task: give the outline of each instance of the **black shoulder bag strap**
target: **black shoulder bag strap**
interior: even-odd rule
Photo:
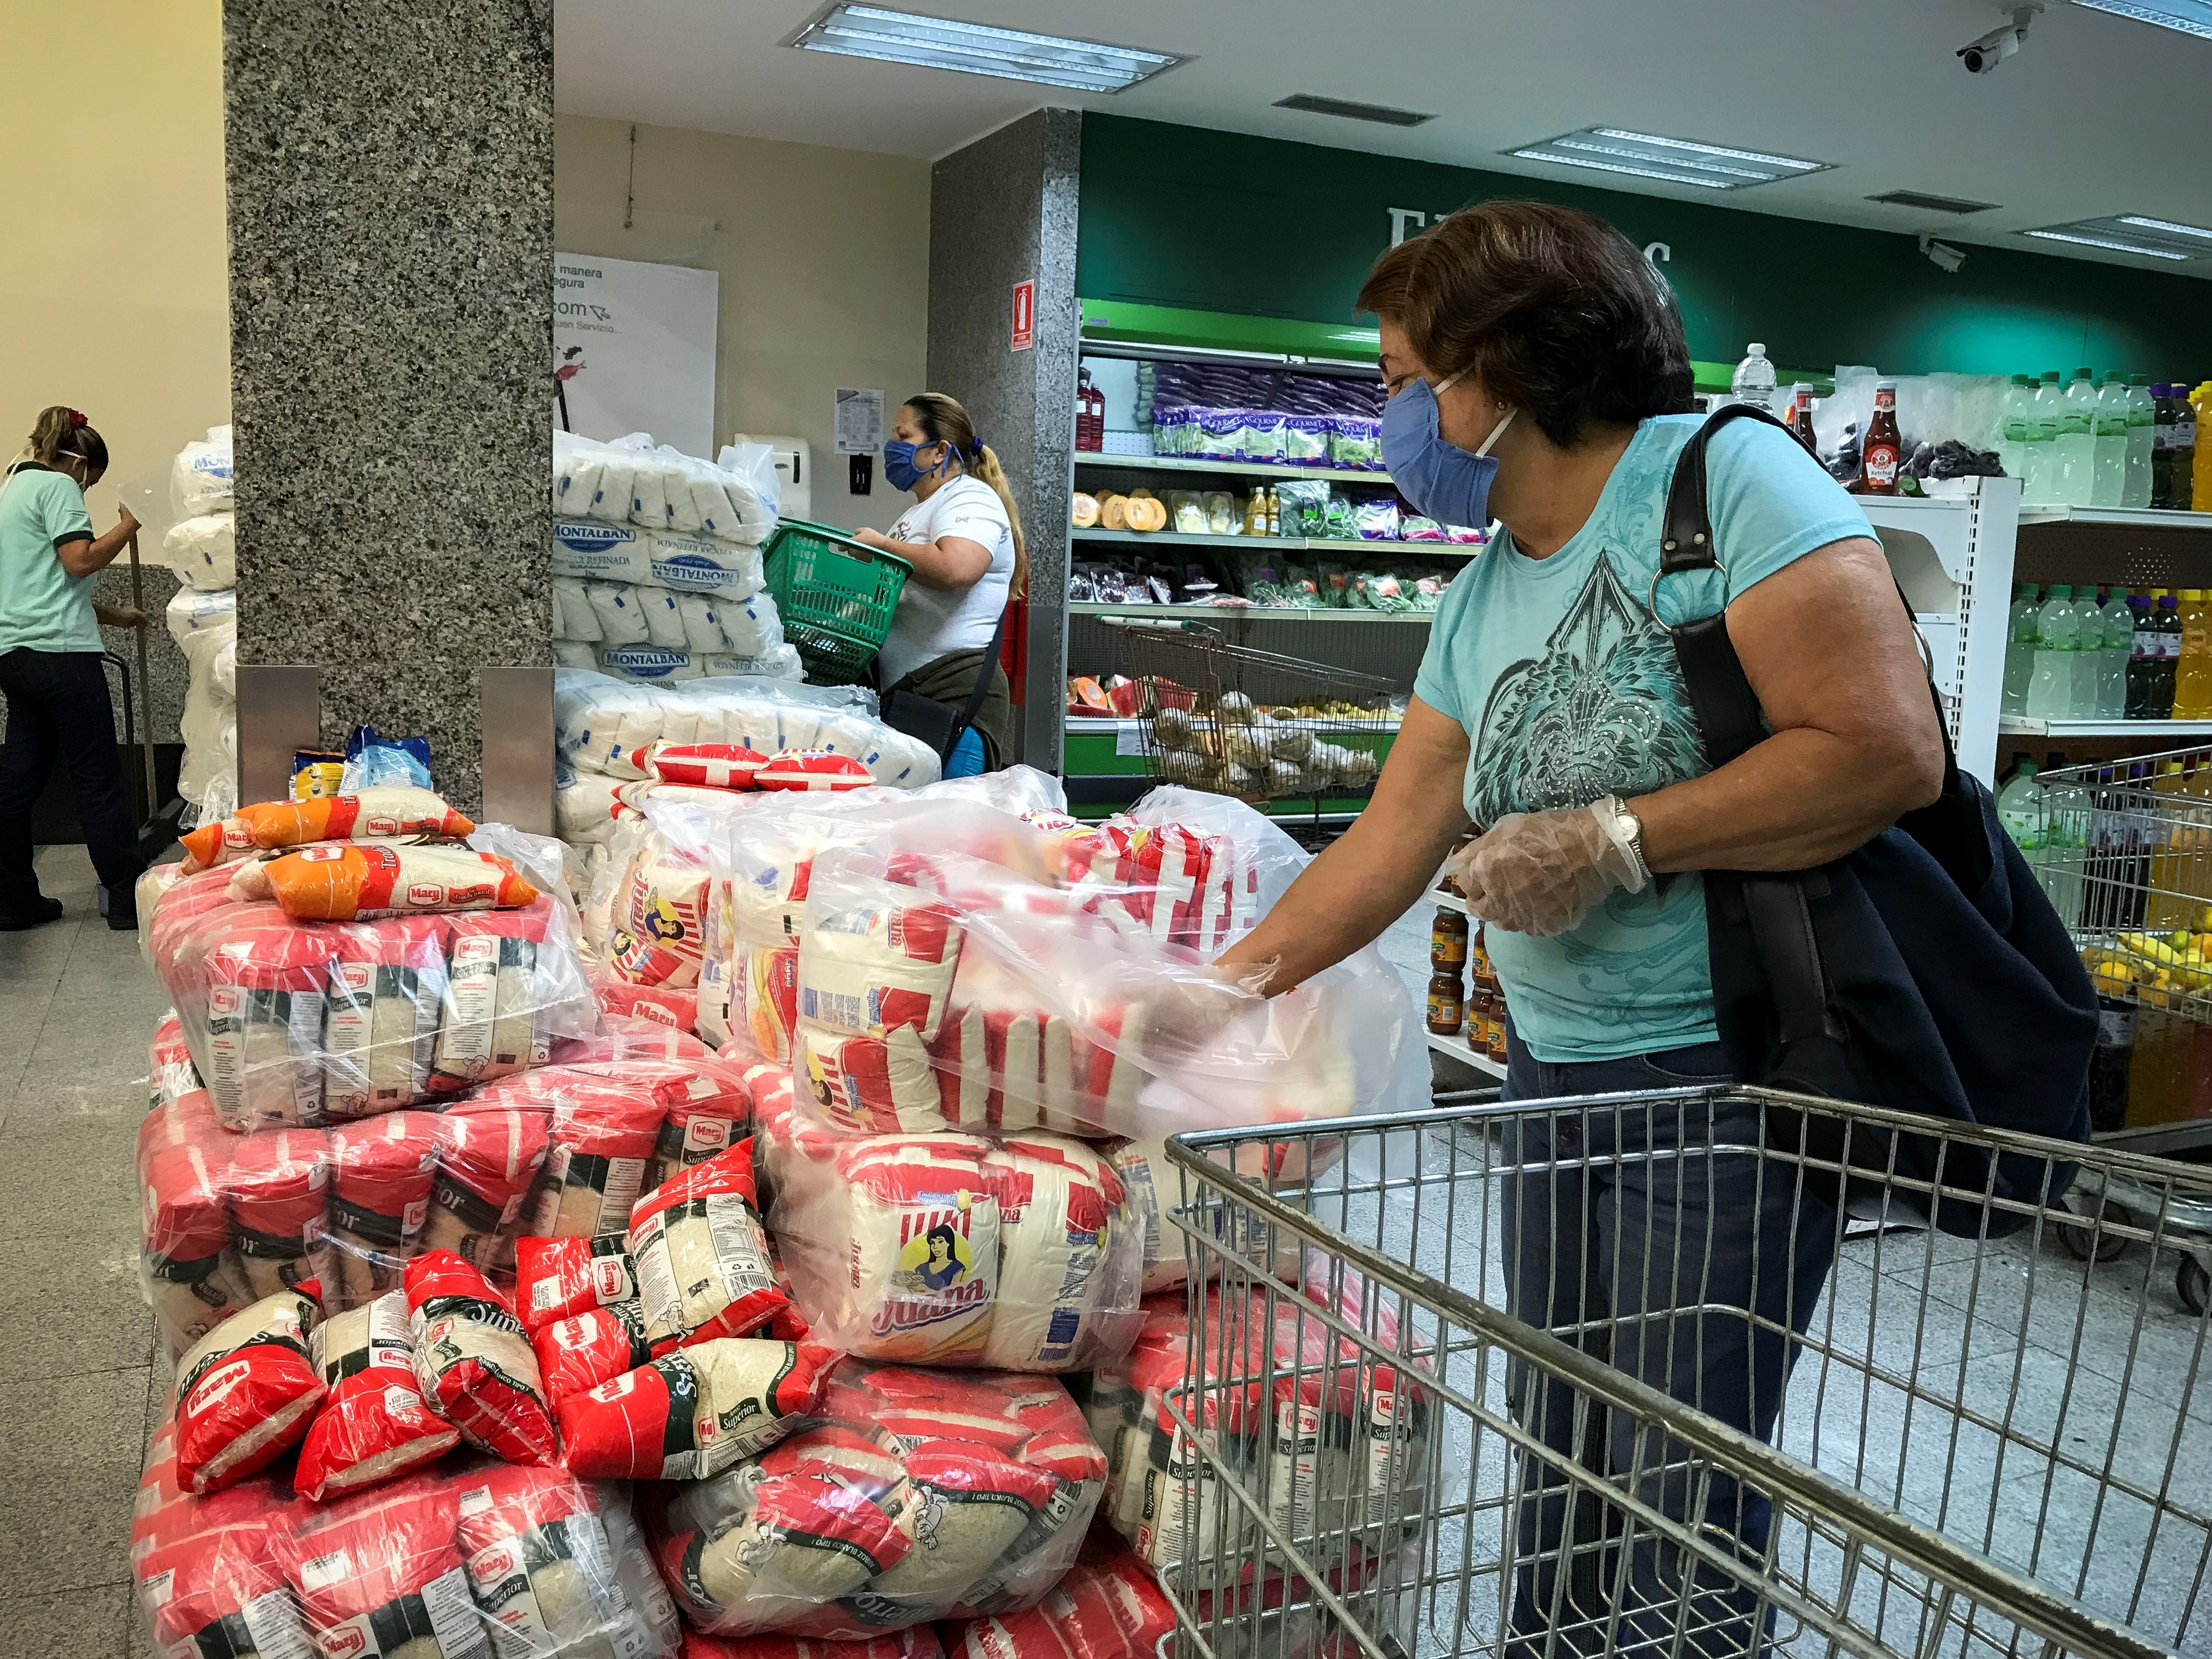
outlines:
[[[1846,1033],[1830,1005],[1826,978],[1812,924],[1808,900],[1826,891],[1825,876],[1819,869],[1796,872],[1716,872],[1736,890],[1767,976],[1778,1025],[1775,1036],[1784,1049],[1814,1037],[1842,1045]],[[1686,693],[1703,736],[1708,765],[1717,770],[1769,735],[1761,708],[1728,634],[1724,606],[1708,616],[1669,629]],[[1656,605],[1658,582],[1668,575],[1724,568],[1717,555],[1707,494],[1707,442],[1714,432],[1735,419],[1752,418],[1781,428],[1781,423],[1762,409],[1736,404],[1717,410],[1692,438],[1676,463],[1662,523],[1660,566],[1650,587],[1650,609],[1662,628]]]
[[[963,736],[970,728],[988,696],[993,678],[999,667],[1005,633],[1016,603],[1010,595],[1007,603],[1002,609],[966,704],[957,720],[940,758],[948,759]]]

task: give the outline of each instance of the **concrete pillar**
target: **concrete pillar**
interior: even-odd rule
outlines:
[[[1065,599],[1068,569],[1067,505],[1071,490],[1079,319],[1074,289],[1081,112],[1045,109],[1022,118],[935,163],[931,177],[928,389],[953,394],[969,409],[985,442],[998,453],[1015,489],[1030,557],[1027,654],[1014,725],[1015,759],[1058,773],[1066,661]],[[1012,338],[1013,290],[1024,281],[1036,283],[1034,343],[1018,350]]]
[[[296,665],[319,672],[319,713],[305,719],[330,744],[358,721],[430,739],[437,781],[459,805],[478,809],[485,670],[543,670],[545,815],[550,817],[549,436],[553,176],[551,0],[485,0],[426,7],[410,0],[224,0],[225,103],[236,477],[241,767],[249,791],[301,727],[296,677],[264,672]],[[498,723],[525,722],[538,729],[533,692]],[[538,815],[495,798],[492,810],[520,821]],[[518,677],[493,675],[495,695],[513,693]]]

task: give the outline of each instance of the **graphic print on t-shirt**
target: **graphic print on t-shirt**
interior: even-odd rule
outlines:
[[[1505,814],[1578,807],[1610,793],[1626,799],[1694,777],[1703,772],[1702,746],[1668,634],[1618,579],[1610,550],[1596,557],[1584,586],[1546,641],[1542,657],[1516,661],[1497,677],[1486,703],[1474,746],[1466,802],[1476,823],[1487,826]]]

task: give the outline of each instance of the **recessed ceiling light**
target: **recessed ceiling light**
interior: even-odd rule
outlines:
[[[2088,9],[2155,25],[2212,40],[2212,0],[2075,0],[2075,3]]]
[[[1514,157],[1647,178],[1708,189],[1732,190],[1802,176],[1828,168],[1832,164],[1620,129],[1594,127],[1507,152]]]
[[[2124,216],[2096,218],[2026,231],[2024,234],[2043,240],[2063,241],[2177,262],[2212,257],[2212,230],[2142,216]]]
[[[922,66],[1099,93],[1117,93],[1182,61],[1176,57],[1067,38],[1038,34],[856,4],[837,4],[783,43],[800,49]]]

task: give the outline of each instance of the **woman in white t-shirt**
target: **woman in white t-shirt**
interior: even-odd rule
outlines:
[[[914,566],[879,657],[880,684],[887,691],[918,695],[947,706],[957,723],[982,676],[989,689],[971,726],[957,732],[944,769],[951,777],[999,768],[1007,748],[1010,701],[1006,681],[992,649],[1003,611],[1026,592],[1027,556],[1018,511],[996,454],[979,441],[966,410],[948,394],[919,393],[899,408],[884,453],[886,479],[917,498],[887,534],[867,528],[854,532],[861,543],[898,555]]]

